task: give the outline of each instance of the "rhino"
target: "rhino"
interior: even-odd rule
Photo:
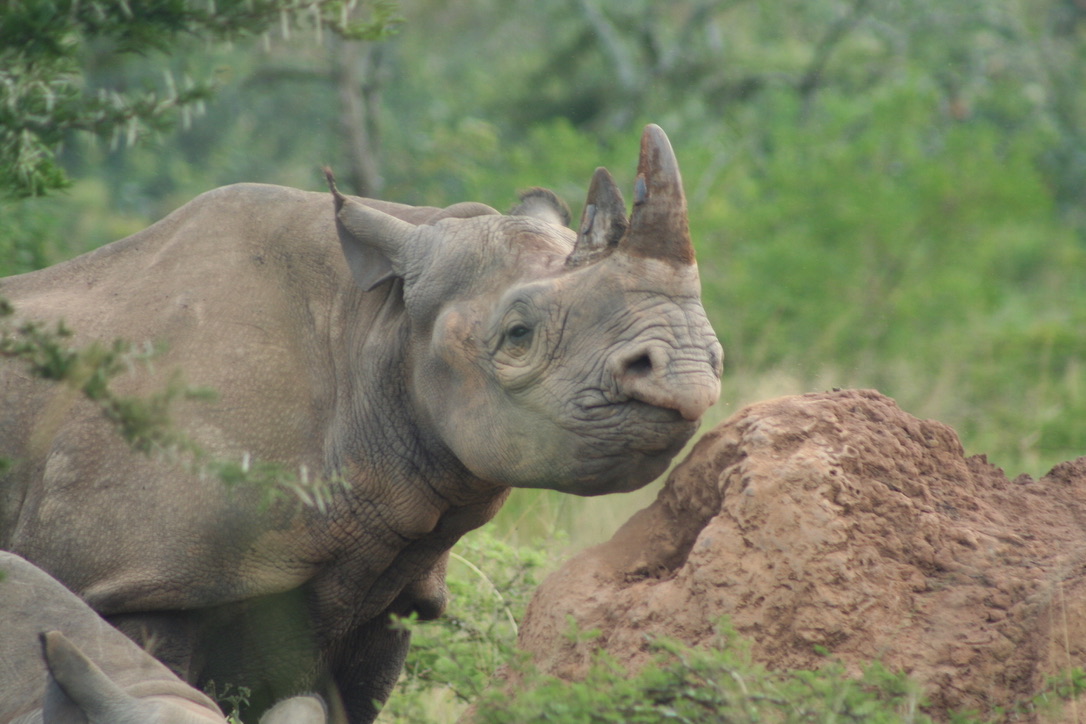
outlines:
[[[0,650],[5,655],[0,670],[0,721],[4,724],[228,724],[221,710],[210,698],[182,682],[176,675],[97,615],[88,605],[39,568],[13,554],[0,551]],[[260,720],[261,724],[324,724],[327,718],[322,701],[313,696],[301,696],[278,703]],[[95,652],[92,662],[84,650]]]
[[[0,289],[23,319],[65,320],[79,341],[122,338],[166,343],[150,369],[136,368],[113,381],[120,394],[150,394],[179,369],[189,383],[217,390],[215,401],[181,401],[172,412],[179,428],[218,459],[277,461],[301,475],[338,481],[323,506],[280,499],[270,505],[252,486],[230,486],[162,459],[133,454],[92,404],[11,364],[0,370],[0,455],[15,461],[0,480],[0,545],[43,568],[195,687],[212,680],[250,687],[257,715],[281,698],[309,692],[322,696],[334,722],[371,722],[402,669],[409,636],[388,622],[391,614],[434,619],[445,607],[444,573],[448,552],[461,536],[493,517],[512,488],[546,488],[586,496],[634,490],[656,478],[694,433],[703,414],[718,399],[723,352],[700,301],[700,285],[678,163],[664,131],[652,124],[643,133],[631,214],[609,172],[596,170],[577,232],[567,227],[553,193],[537,192],[506,216],[479,202],[437,209],[345,196],[332,185],[330,195],[260,184],[233,185],[205,193],[140,233],[53,267],[0,281]]]

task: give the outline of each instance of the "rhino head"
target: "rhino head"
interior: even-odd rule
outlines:
[[[476,476],[499,486],[549,488],[587,496],[636,489],[658,476],[696,430],[700,417],[718,398],[723,353],[700,301],[700,283],[687,223],[686,204],[677,162],[667,137],[658,126],[648,126],[643,134],[632,216],[628,217],[622,196],[606,169],[598,169],[592,181],[578,233],[552,222],[555,214],[519,215],[452,213],[433,223],[414,226],[334,192],[339,237],[357,283],[369,290],[391,278],[402,280],[402,300],[409,323],[409,394],[424,419],[419,424]]]

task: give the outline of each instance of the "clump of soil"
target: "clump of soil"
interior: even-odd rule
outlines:
[[[1086,664],[1086,457],[1059,465],[1039,481],[1023,475],[1012,481],[982,456],[966,457],[955,431],[941,423],[913,418],[877,392],[856,390],[782,398],[750,405],[706,435],[670,477],[655,503],[633,516],[610,541],[579,554],[546,580],[534,597],[521,630],[520,644],[544,671],[570,679],[584,674],[593,649],[600,648],[634,668],[648,659],[645,634],[673,637],[695,645],[711,643],[715,624],[726,615],[735,629],[751,641],[754,659],[774,669],[815,669],[827,661],[816,647],[854,668],[876,659],[924,684],[933,714],[941,719],[948,711],[1009,709],[1042,691],[1048,677]],[[571,616],[581,630],[600,629],[601,637],[574,642],[565,636]]]

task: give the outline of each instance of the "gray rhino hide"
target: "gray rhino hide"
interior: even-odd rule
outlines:
[[[103,620],[82,601],[46,573],[15,555],[0,552],[0,656],[0,722],[14,721],[23,724],[41,722],[48,677],[39,636],[41,632],[58,630],[99,666],[120,689],[140,699],[158,698],[186,711],[191,717],[190,722],[225,722],[221,712],[209,698],[181,681],[164,666]],[[82,720],[69,702],[59,700],[61,696],[53,683],[53,715],[46,724],[76,724]]]
[[[160,663],[103,620],[82,601],[45,572],[16,555],[0,551],[0,703],[0,722],[14,724],[226,724],[226,719],[212,700],[184,683]],[[321,700],[312,696],[299,696],[279,702],[261,720],[261,724],[325,724],[328,718]]]
[[[202,688],[209,680],[251,687],[256,713],[291,694],[321,691],[339,721],[369,722],[399,675],[408,637],[388,626],[388,613],[437,617],[445,604],[444,561],[459,536],[491,519],[512,487],[543,487],[587,496],[636,489],[662,473],[718,397],[722,352],[703,310],[678,166],[663,131],[649,126],[643,138],[632,214],[605,170],[594,176],[578,232],[553,224],[561,212],[536,213],[541,195],[508,217],[476,203],[433,210],[248,183],[208,192],[144,231],[56,267],[0,281],[0,290],[26,319],[65,320],[79,341],[123,339],[166,343],[151,369],[137,368],[114,381],[120,394],[150,395],[175,372],[218,393],[215,402],[182,402],[174,412],[178,425],[214,457],[281,462],[301,477],[339,477],[330,504],[319,509],[289,497],[267,507],[260,489],[227,486],[162,459],[132,454],[95,406],[66,388],[42,382],[11,363],[0,365],[0,455],[16,462],[0,480],[0,549],[12,550],[45,569],[190,683]]]

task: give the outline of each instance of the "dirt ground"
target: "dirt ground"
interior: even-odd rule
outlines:
[[[989,714],[1035,696],[1050,676],[1086,665],[1086,457],[1059,465],[1038,481],[1023,475],[1012,481],[982,456],[966,457],[956,433],[943,423],[913,418],[877,392],[850,390],[781,398],[748,406],[707,434],[669,478],[654,504],[634,515],[610,540],[571,559],[539,588],[521,628],[521,644],[545,671],[572,679],[583,673],[592,648],[603,648],[634,667],[646,659],[645,634],[666,635],[697,645],[712,641],[714,624],[724,616],[751,642],[754,659],[774,669],[816,668],[825,661],[816,646],[853,668],[876,659],[924,684],[935,717],[960,709]],[[565,636],[571,615],[582,630],[600,629],[600,638],[575,643]],[[1074,722],[1072,706],[1049,717]]]

